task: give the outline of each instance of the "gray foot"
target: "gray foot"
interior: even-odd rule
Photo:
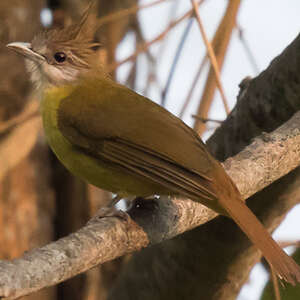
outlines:
[[[127,221],[131,218],[130,217],[127,213],[127,212],[120,210],[118,210],[114,207],[107,206],[109,207],[104,207],[98,210],[91,220],[88,222],[92,222],[95,219],[103,218],[108,217],[116,217],[121,219],[125,221]]]

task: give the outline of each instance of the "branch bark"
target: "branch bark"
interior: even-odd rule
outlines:
[[[155,205],[151,205],[146,201],[134,206],[129,213],[133,219],[126,221],[116,218],[94,218],[84,227],[77,232],[39,249],[28,252],[22,258],[11,261],[1,261],[0,266],[0,297],[6,297],[11,300],[48,286],[53,285],[106,261],[157,243],[175,236],[211,220],[216,214],[204,206],[186,199],[161,199],[155,200]],[[272,181],[282,176],[300,164],[300,113],[297,113],[292,119],[272,133],[254,141],[250,146],[233,158],[225,162],[225,166],[233,180],[238,183],[243,196],[249,196]],[[253,173],[251,177],[242,175]],[[284,161],[284,169],[280,163]],[[240,184],[244,177],[245,182]],[[273,168],[271,174],[269,168]]]

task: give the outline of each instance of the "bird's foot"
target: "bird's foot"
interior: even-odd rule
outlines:
[[[96,216],[100,218],[107,217],[116,217],[127,220],[129,216],[125,211],[119,210],[114,207],[103,207],[97,211]]]
[[[130,218],[130,217],[127,212],[120,210],[119,210],[114,207],[111,207],[110,206],[106,207],[100,208],[89,222],[89,223],[96,219],[98,219],[108,217],[116,217],[121,219],[127,222]]]

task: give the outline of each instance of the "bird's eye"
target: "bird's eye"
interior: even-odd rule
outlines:
[[[64,52],[58,52],[54,54],[54,58],[58,63],[62,63],[66,60],[67,56]]]

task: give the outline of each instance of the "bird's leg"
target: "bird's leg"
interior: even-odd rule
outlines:
[[[116,209],[115,206],[122,198],[121,196],[117,195],[113,197],[109,204],[105,207],[103,207],[98,210],[93,218],[115,217],[118,217],[122,219],[128,220],[129,216],[127,213],[121,210]]]
[[[117,195],[114,196],[107,206],[109,209],[109,207],[114,208],[117,203],[123,198],[117,194]]]

